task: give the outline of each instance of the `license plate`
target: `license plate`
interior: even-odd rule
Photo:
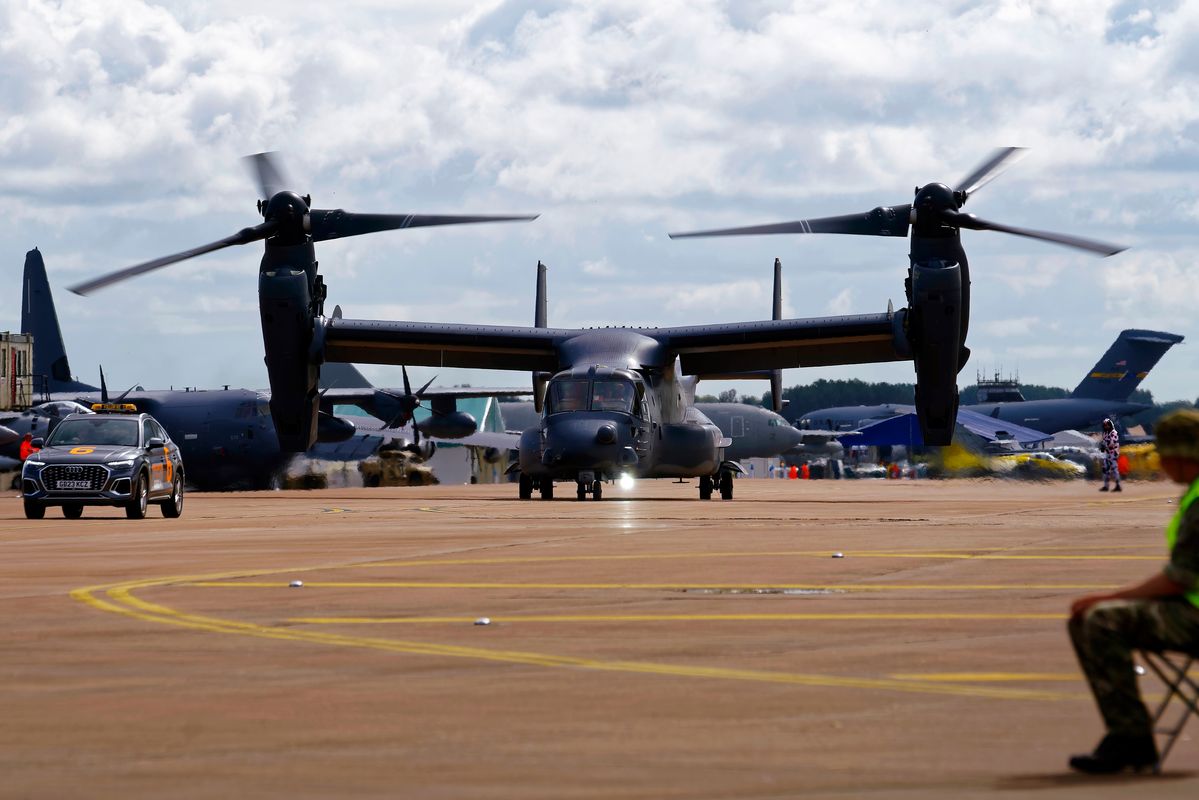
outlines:
[[[57,488],[62,489],[91,489],[91,482],[87,480],[61,480],[57,482]]]

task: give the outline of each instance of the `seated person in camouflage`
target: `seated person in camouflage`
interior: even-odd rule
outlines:
[[[1158,760],[1151,719],[1141,699],[1130,653],[1135,649],[1199,652],[1199,501],[1199,410],[1180,410],[1160,419],[1155,430],[1162,470],[1174,481],[1188,487],[1166,531],[1170,559],[1162,571],[1143,581],[1114,592],[1084,596],[1073,603],[1068,629],[1076,652],[1108,731],[1093,753],[1070,758],[1071,768],[1088,773],[1111,773],[1152,768]]]

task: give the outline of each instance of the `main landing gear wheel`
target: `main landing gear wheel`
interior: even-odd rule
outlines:
[[[592,485],[592,496],[594,500],[598,501],[602,499],[602,482],[599,480],[595,480]]]
[[[700,476],[699,485],[699,495],[701,500],[707,500],[711,499],[713,488],[713,478],[709,475]]]
[[[522,501],[531,499],[533,490],[533,479],[523,473],[519,473],[519,497]]]
[[[733,497],[733,484],[734,476],[731,471],[724,471],[720,477],[720,493],[723,500],[731,500]]]
[[[588,484],[583,481],[578,481],[576,488],[576,496],[578,501],[584,501],[586,498],[588,488]]]
[[[83,512],[83,504],[79,503],[72,503],[70,504],[64,504],[62,507],[63,516],[67,519],[81,519]]]
[[[540,482],[540,492],[542,500],[552,500],[554,495],[554,485],[552,480],[548,479],[542,479]]]

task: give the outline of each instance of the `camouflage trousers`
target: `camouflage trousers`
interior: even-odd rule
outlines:
[[[1199,609],[1180,597],[1160,600],[1117,600],[1098,603],[1081,616],[1070,620],[1068,627],[1072,642],[1109,733],[1139,735],[1152,734],[1152,721],[1140,697],[1131,651],[1135,649],[1154,651],[1199,651]]]

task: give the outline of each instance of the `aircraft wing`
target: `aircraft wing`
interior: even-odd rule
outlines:
[[[531,388],[449,387],[451,388],[430,388],[421,393],[421,398],[428,399],[446,397],[457,399],[464,399],[486,397],[526,397],[532,394]],[[325,389],[321,391],[322,407],[326,404],[339,405],[358,405],[372,402],[379,392],[395,396],[402,396],[405,391],[401,388],[370,388]]]
[[[554,341],[568,336],[570,331],[557,329],[371,320],[328,319],[324,331],[326,360],[416,366],[481,368],[522,371],[556,371],[558,362]]]
[[[763,321],[678,327],[657,329],[654,334],[680,356],[683,373],[693,375],[713,375],[759,370],[908,360],[906,341],[900,325],[901,317],[890,312],[880,314]]]

